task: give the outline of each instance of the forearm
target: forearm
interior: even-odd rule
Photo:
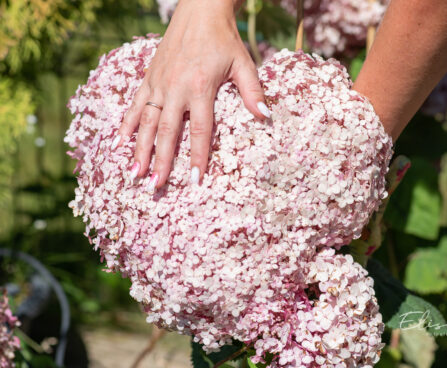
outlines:
[[[353,87],[371,101],[387,132],[396,140],[408,122],[420,107],[428,95],[447,71],[447,0],[392,0],[387,12],[378,31],[376,39],[367,57],[363,67]]]

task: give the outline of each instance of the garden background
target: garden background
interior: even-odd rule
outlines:
[[[101,55],[138,35],[165,32],[166,26],[160,18],[157,4],[150,0],[90,0],[80,1],[60,0],[0,1],[0,248],[23,252],[34,257],[52,274],[67,296],[71,314],[65,361],[66,367],[129,367],[150,344],[152,337],[160,332],[147,325],[143,314],[128,293],[129,281],[118,275],[103,272],[104,267],[83,234],[84,226],[80,218],[74,218],[67,204],[74,197],[75,177],[72,173],[74,164],[65,153],[69,147],[62,141],[71,119],[66,103],[78,86],[86,81],[89,71],[95,68]],[[397,143],[396,155],[403,154],[411,160],[411,166],[401,184],[393,194],[382,223],[386,227],[381,248],[373,256],[385,269],[379,269],[377,263],[370,263],[368,269],[375,274],[376,284],[388,285],[379,301],[386,317],[388,305],[408,292],[393,280],[400,280],[411,292],[432,304],[440,311],[439,321],[447,313],[447,111],[431,114],[429,108],[414,118]],[[12,308],[22,319],[22,326],[15,332],[21,339],[22,349],[16,357],[19,367],[53,367],[58,344],[62,318],[60,301],[28,261],[4,255],[0,260],[0,284],[7,287]],[[443,335],[434,337],[422,329],[406,330],[392,329],[390,323],[384,335],[385,347],[379,367],[445,367],[447,360],[447,338]],[[285,47],[293,49],[295,41],[295,16],[267,1],[256,1],[252,9],[245,8],[240,12],[238,25],[243,39],[265,41],[279,49]],[[189,339],[171,333],[161,337],[154,350],[141,361],[141,367],[191,367]],[[357,75],[365,56],[364,48],[352,56],[342,56],[353,78]],[[252,17],[256,15],[256,33],[249,33]]]

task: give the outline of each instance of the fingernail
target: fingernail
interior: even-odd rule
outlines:
[[[130,172],[130,176],[131,180],[134,180],[136,177],[140,169],[140,164],[137,160],[133,165]]]
[[[197,184],[199,183],[200,175],[200,170],[197,166],[193,166],[191,170],[191,183],[193,184]]]
[[[151,177],[148,186],[148,191],[150,192],[154,192],[156,186],[159,180],[159,176],[158,173],[154,172]]]
[[[115,149],[118,145],[121,139],[121,135],[117,135],[113,141],[111,145],[111,150],[115,150]]]
[[[259,110],[266,118],[270,118],[271,116],[271,112],[268,108],[265,103],[261,102],[259,102],[258,101],[257,106]]]

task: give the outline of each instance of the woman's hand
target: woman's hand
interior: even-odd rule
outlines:
[[[155,162],[148,190],[153,190],[162,186],[168,178],[184,113],[189,110],[191,122],[191,182],[197,184],[206,170],[214,115],[213,110],[215,96],[220,85],[228,80],[232,80],[237,86],[247,108],[257,117],[263,119],[270,117],[270,112],[264,102],[263,90],[260,85],[256,68],[238,33],[234,14],[235,0],[180,0],[172,20],[130,108],[127,113],[112,148],[116,147],[124,136],[131,136],[138,126],[135,160],[130,173],[133,178],[144,175],[149,168],[151,153],[157,135]],[[145,105],[149,101],[161,106],[162,110],[150,105]]]

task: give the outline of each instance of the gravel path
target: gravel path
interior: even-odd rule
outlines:
[[[87,346],[90,362],[89,368],[130,368],[140,352],[144,350],[149,341],[150,333],[136,333],[113,330],[84,329],[82,333],[83,339]],[[190,341],[189,337],[179,335],[175,333],[170,333],[165,335],[158,342],[153,352],[146,356],[139,366],[139,368],[191,368],[190,359]]]

